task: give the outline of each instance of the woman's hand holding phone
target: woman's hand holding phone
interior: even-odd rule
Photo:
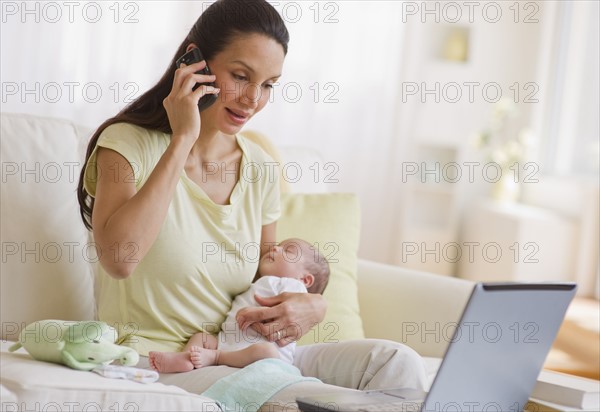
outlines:
[[[220,90],[210,85],[203,84],[193,90],[197,83],[212,83],[217,78],[213,75],[201,74],[196,74],[207,66],[205,60],[187,66],[183,63],[175,72],[173,84],[170,94],[162,101],[164,106],[171,126],[173,139],[181,139],[190,144],[190,148],[199,136],[201,127],[200,112],[198,107],[198,103],[203,96],[212,94],[217,95]]]

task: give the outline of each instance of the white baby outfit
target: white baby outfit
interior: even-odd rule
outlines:
[[[288,292],[307,293],[307,289],[301,281],[291,278],[284,278],[273,276],[263,276],[250,286],[248,290],[236,296],[225,321],[221,326],[221,330],[218,335],[218,349],[228,351],[241,350],[253,344],[261,342],[268,342],[267,339],[250,327],[243,331],[240,328],[236,320],[237,311],[245,307],[260,307],[253,296],[269,297],[278,295],[284,292]],[[285,346],[281,347],[276,345],[279,351],[281,359],[291,364],[293,360],[296,344],[297,343],[293,342]],[[273,333],[284,328],[275,326]],[[283,336],[286,336],[285,331]]]

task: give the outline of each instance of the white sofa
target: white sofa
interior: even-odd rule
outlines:
[[[218,410],[210,400],[161,383],[145,384],[104,378],[93,373],[77,371],[58,365],[35,361],[24,352],[8,353],[7,348],[23,326],[35,320],[46,319],[82,320],[94,318],[93,277],[96,259],[89,247],[89,235],[84,229],[78,214],[75,192],[82,156],[90,131],[66,120],[19,114],[1,114],[2,195],[2,246],[1,297],[2,347],[0,373],[2,411],[49,410]],[[413,271],[363,260],[358,261],[358,299],[366,337],[390,339],[406,343],[426,358],[432,378],[449,341],[447,327],[457,321],[472,288],[472,282]],[[284,150],[285,157],[292,157],[301,152]]]

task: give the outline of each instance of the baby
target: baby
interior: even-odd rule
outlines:
[[[259,261],[258,278],[247,291],[235,297],[230,310],[218,336],[202,332],[192,335],[182,352],[149,352],[149,361],[152,368],[163,373],[184,372],[210,365],[224,365],[241,368],[261,359],[276,358],[292,363],[295,349],[295,341],[282,347],[270,342],[252,328],[241,330],[236,320],[237,312],[244,307],[260,305],[255,301],[254,296],[275,296],[284,292],[323,293],[329,279],[329,266],[327,261],[318,250],[304,240],[292,238],[283,241],[269,250]],[[275,341],[282,338],[282,330],[274,330]]]

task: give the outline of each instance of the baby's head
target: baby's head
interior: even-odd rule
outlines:
[[[306,287],[309,293],[315,293],[322,294],[328,282],[330,272],[328,262],[318,250],[307,242],[303,240],[295,238],[291,238],[283,241],[276,245],[271,247],[270,250],[261,257],[258,270],[259,276],[271,276],[295,278],[301,281]]]

